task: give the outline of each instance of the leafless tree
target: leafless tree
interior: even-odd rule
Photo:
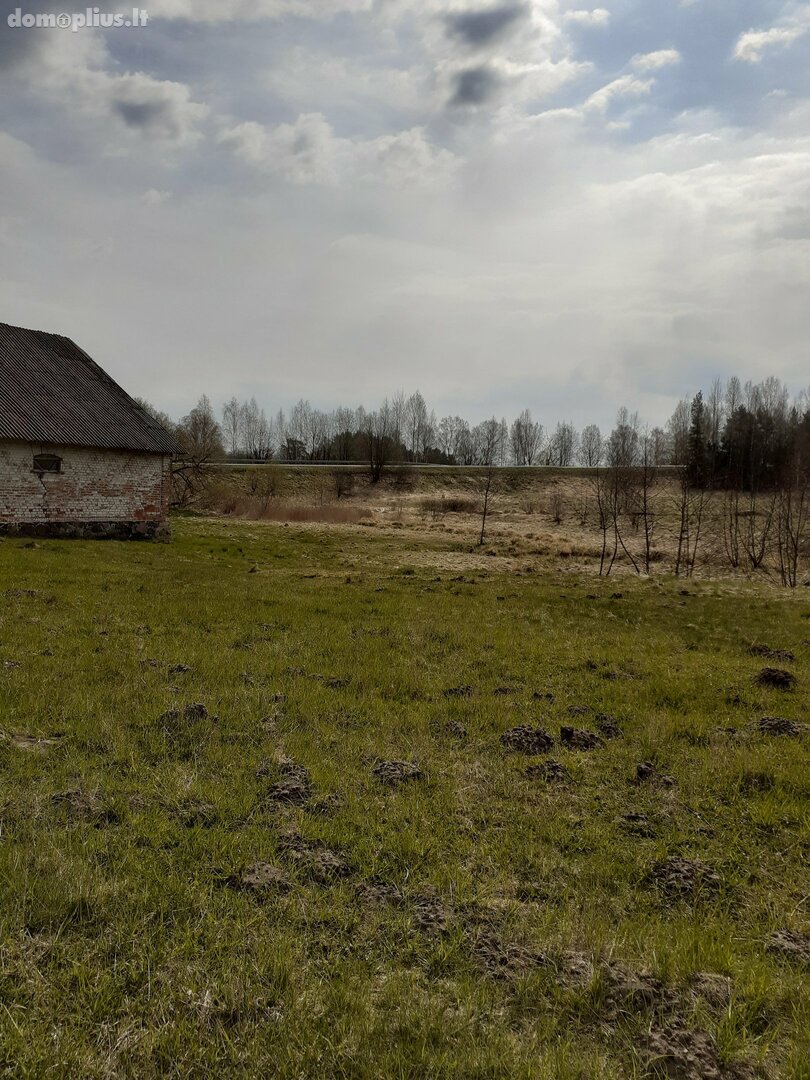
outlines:
[[[483,468],[479,480],[481,499],[481,524],[478,543],[480,547],[484,545],[487,520],[491,507],[491,499],[494,489],[494,483],[498,459],[502,451],[504,436],[503,425],[493,417],[476,427],[479,451]]]
[[[671,461],[673,465],[686,466],[688,458],[688,445],[691,414],[691,402],[689,398],[683,398],[678,404],[667,425],[667,431],[671,448]]]
[[[547,459],[549,464],[559,467],[567,467],[573,464],[578,449],[578,435],[572,424],[567,422],[559,422],[556,426],[555,430],[549,441],[547,452]]]
[[[390,460],[393,424],[390,402],[387,397],[377,411],[365,415],[365,432],[369,465],[372,483],[377,483],[381,480],[386,466]]]
[[[803,553],[808,543],[808,522],[810,518],[810,484],[805,476],[798,484],[788,483],[779,494],[776,513],[776,536],[779,572],[782,583],[785,587],[796,588],[798,584],[800,563]]]
[[[354,447],[354,433],[358,428],[355,411],[348,408],[338,408],[334,414],[332,447],[335,459],[340,462],[346,462],[351,460]]]
[[[630,413],[628,409],[623,406],[618,410],[616,424],[608,440],[607,453],[607,462],[610,467],[617,470],[624,470],[632,467],[637,464],[639,448],[639,419],[637,413]]]
[[[516,466],[530,466],[534,464],[541,448],[542,442],[542,426],[533,420],[531,412],[526,408],[512,423],[509,439],[512,459]]]
[[[176,429],[176,434],[183,448],[183,455],[173,465],[173,483],[175,494],[175,501],[181,505],[187,505],[199,492],[205,484],[207,466],[224,456],[221,427],[217,422],[209,398],[204,394],[189,414],[181,419]]]
[[[234,456],[240,448],[240,406],[236,397],[232,397],[223,407],[223,419],[222,428],[223,436],[227,450]]]
[[[763,567],[770,549],[774,520],[779,500],[779,494],[759,495],[753,489],[749,495],[748,506],[743,515],[743,526],[741,530],[741,542],[749,569],[755,571]]]
[[[578,458],[580,465],[589,468],[596,468],[602,463],[604,454],[603,440],[599,426],[592,424],[585,427],[581,434]]]
[[[653,543],[657,522],[654,499],[654,492],[658,477],[654,434],[645,429],[641,436],[640,464],[635,473],[636,492],[635,497],[636,508],[642,527],[644,547],[644,566],[645,572],[648,576],[651,568]]]
[[[258,406],[255,396],[241,405],[239,409],[239,420],[240,440],[246,453],[256,461],[266,461],[272,454],[272,445],[270,435],[270,428],[264,410]]]
[[[733,488],[725,493],[723,498],[722,515],[722,533],[724,550],[729,564],[734,570],[739,567],[741,559],[741,494],[738,488]]]
[[[431,435],[431,419],[424,398],[418,390],[405,401],[404,417],[406,440],[406,445],[413,461],[417,462],[424,459],[426,447],[429,443]]]
[[[676,576],[683,574],[688,577],[692,577],[696,565],[698,549],[702,536],[703,519],[708,493],[703,489],[691,489],[688,472],[685,468],[681,470],[676,498],[676,509],[678,517],[678,530],[676,556],[674,570]]]
[[[650,437],[652,457],[653,464],[659,467],[670,463],[672,454],[670,441],[665,431],[659,427],[654,427],[650,433]]]

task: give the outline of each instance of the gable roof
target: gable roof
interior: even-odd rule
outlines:
[[[67,337],[0,323],[0,439],[82,447],[114,449],[167,454],[179,453],[181,449],[175,438],[150,416],[105,372],[82,350]]]

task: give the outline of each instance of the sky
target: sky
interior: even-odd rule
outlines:
[[[810,385],[810,3],[781,0],[603,0],[604,6],[547,0],[145,0],[146,25],[105,29],[8,26],[19,5],[0,0],[0,321],[62,333],[74,339],[132,393],[179,417],[205,392],[215,402],[255,395],[269,412],[307,397],[317,408],[378,403],[387,394],[419,388],[438,415],[513,416],[527,406],[540,421],[609,424],[618,406],[628,404],[652,424],[665,421],[680,398],[731,374],[757,380],[774,373],[796,392]],[[85,12],[60,0],[38,0],[20,13]],[[131,4],[98,1],[100,13],[131,13]]]

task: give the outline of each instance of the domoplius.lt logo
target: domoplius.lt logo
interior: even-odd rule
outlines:
[[[23,12],[21,8],[17,8],[7,18],[8,27],[22,29],[45,28],[69,30],[76,32],[85,28],[121,28],[146,27],[149,13],[139,8],[133,8],[129,13],[118,13],[104,12],[98,7],[91,7],[81,12],[41,13]]]

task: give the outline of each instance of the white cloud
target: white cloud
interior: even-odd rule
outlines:
[[[200,126],[210,112],[208,106],[193,100],[190,88],[181,82],[157,79],[143,72],[118,72],[110,69],[110,58],[102,39],[91,32],[72,34],[55,34],[44,32],[38,42],[38,47],[28,55],[17,77],[29,74],[34,94],[64,111],[73,123],[86,122],[96,136],[110,148],[115,139],[119,144],[132,134],[179,148],[196,143],[201,137]]]
[[[337,135],[322,113],[301,114],[295,122],[268,128],[254,122],[247,122],[222,130],[218,137],[219,144],[229,148],[237,158],[270,173],[276,174],[293,183],[332,186],[355,179],[385,182],[393,186],[430,184],[448,176],[457,162],[450,152],[432,145],[421,127],[373,139],[345,138]]]
[[[654,80],[650,79],[643,80],[631,75],[623,75],[612,81],[589,96],[585,103],[584,109],[605,112],[615,98],[642,96],[648,94],[654,84]]]
[[[751,29],[740,35],[734,49],[734,58],[750,63],[760,63],[764,52],[774,48],[787,48],[810,31],[810,5],[802,4],[797,8],[790,12],[773,27],[761,30]]]
[[[637,54],[631,59],[631,64],[635,70],[643,72],[656,71],[668,66],[680,63],[681,55],[678,50],[670,48],[643,54]]]
[[[171,192],[164,190],[150,188],[142,194],[140,201],[142,205],[150,208],[159,206],[168,201],[171,197]]]
[[[366,13],[372,9],[374,0],[150,0],[148,11],[151,18],[179,19],[197,22],[221,23],[239,21],[259,21],[269,19],[279,19],[290,16],[313,20],[328,20],[341,12]]]
[[[589,10],[579,9],[566,12],[563,19],[567,22],[581,25],[600,26],[606,26],[610,21],[611,15],[608,9],[601,8]]]

